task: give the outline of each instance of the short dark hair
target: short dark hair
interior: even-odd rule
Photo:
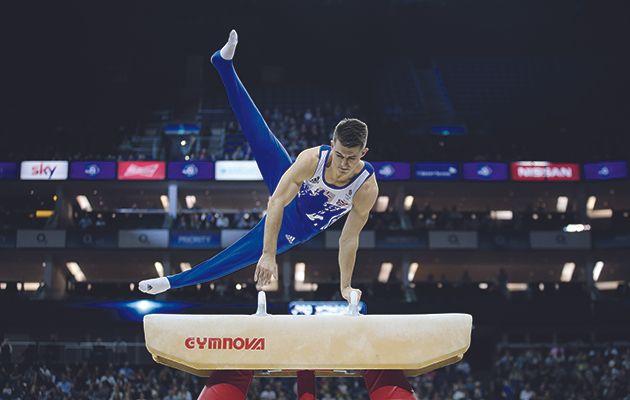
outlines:
[[[344,146],[349,148],[358,147],[364,148],[367,143],[368,129],[366,124],[358,119],[350,118],[345,118],[336,125],[334,132],[333,140],[337,140]]]

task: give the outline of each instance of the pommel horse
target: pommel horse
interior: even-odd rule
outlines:
[[[352,292],[346,315],[324,315],[300,316],[267,314],[265,292],[258,293],[258,309],[255,315],[179,315],[153,314],[144,316],[144,327],[146,347],[156,362],[201,377],[209,377],[209,382],[227,372],[247,371],[249,378],[243,396],[229,395],[198,397],[202,399],[228,398],[232,399],[245,398],[252,377],[298,377],[298,385],[306,383],[307,389],[299,399],[314,399],[314,377],[364,377],[369,390],[372,384],[380,385],[373,380],[392,381],[386,377],[376,377],[375,373],[394,371],[407,383],[405,377],[417,376],[460,361],[471,344],[472,317],[466,314],[392,315],[361,315],[358,310],[358,293]],[[415,398],[394,395],[391,390],[379,397],[370,390],[370,399],[398,399]]]

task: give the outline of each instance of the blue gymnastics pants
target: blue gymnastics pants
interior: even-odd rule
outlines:
[[[246,138],[250,145],[256,162],[270,193],[274,192],[281,177],[292,163],[291,158],[278,140],[273,134],[240,80],[231,61],[224,60],[217,50],[211,58],[212,63],[217,70],[224,84],[230,104]],[[242,238],[213,257],[184,272],[167,277],[172,289],[214,280],[256,263],[262,254],[265,217]],[[281,254],[316,235],[320,230],[304,226],[304,218],[298,213],[295,198],[284,210],[283,219],[278,238],[277,254]]]

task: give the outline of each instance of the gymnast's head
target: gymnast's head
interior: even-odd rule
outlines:
[[[357,119],[351,118],[345,118],[339,122],[335,128],[331,145],[332,166],[341,176],[353,174],[355,169],[360,162],[360,160],[368,151],[367,145],[368,130],[367,125],[363,122]]]

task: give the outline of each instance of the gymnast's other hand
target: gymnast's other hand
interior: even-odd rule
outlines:
[[[257,290],[262,290],[262,288],[270,283],[273,279],[277,279],[278,275],[278,269],[276,261],[275,256],[266,254],[263,254],[258,261],[254,275],[254,281],[256,282],[256,286]]]

